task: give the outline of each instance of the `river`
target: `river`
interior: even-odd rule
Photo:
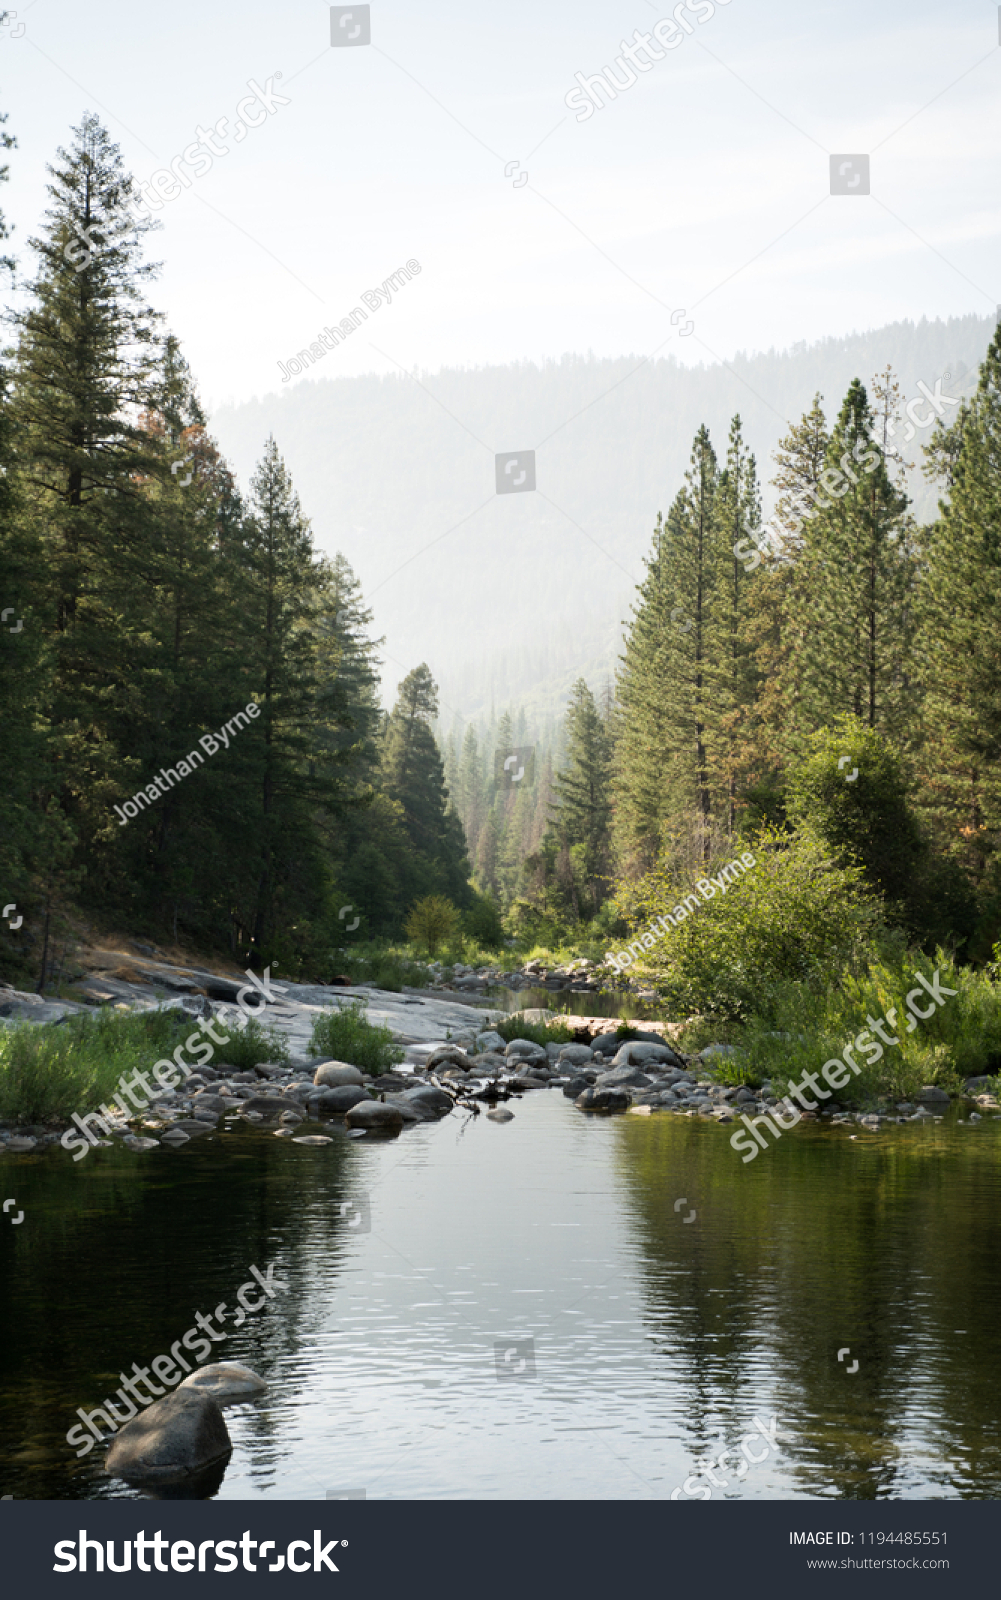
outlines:
[[[100,1446],[78,1460],[64,1435],[137,1365],[145,1367],[196,1321],[273,1262],[284,1288],[215,1347],[213,1358],[247,1362],[271,1385],[263,1401],[226,1410],[234,1451],[217,1491],[220,1498],[670,1498],[693,1504],[698,1459],[732,1450],[712,1498],[995,1498],[1001,1495],[1001,1445],[995,1362],[1001,1313],[1001,1121],[894,1126],[878,1134],[802,1125],[746,1167],[729,1145],[727,1128],[677,1115],[586,1117],[556,1090],[526,1093],[506,1126],[455,1114],[386,1142],[338,1135],[329,1147],[300,1146],[239,1123],[172,1151],[97,1150],[76,1166],[62,1151],[2,1157],[4,1196],[14,1196],[25,1221],[0,1223],[2,1401],[0,1405],[0,1493],[36,1499],[131,1497],[139,1492],[102,1474]]]

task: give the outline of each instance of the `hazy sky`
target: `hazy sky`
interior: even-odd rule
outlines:
[[[998,261],[999,8],[986,0],[808,0],[740,0],[675,8],[656,0],[515,0],[507,5],[373,3],[370,44],[331,49],[328,5],[176,0],[171,6],[31,0],[0,28],[0,99],[19,142],[1,204],[17,226],[12,246],[30,271],[26,241],[44,209],[45,166],[86,108],[102,115],[136,175],[144,181],[237,109],[251,79],[288,97],[183,191],[163,206],[164,229],[150,241],[165,270],[152,296],[180,337],[208,405],[280,390],[282,362],[410,259],[423,270],[322,363],[315,376],[556,356],[568,351],[674,353],[684,361],[708,360],[908,318],[988,311],[1001,296]],[[688,29],[625,90],[583,121],[564,103],[578,73],[595,74],[675,9]],[[871,153],[871,196],[830,195],[830,154]]]

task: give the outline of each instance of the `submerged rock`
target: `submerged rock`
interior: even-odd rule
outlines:
[[[183,1386],[152,1404],[117,1433],[107,1454],[106,1469],[110,1475],[132,1482],[166,1482],[190,1477],[231,1452],[232,1444],[220,1407],[212,1396]]]
[[[514,1114],[508,1110],[502,1107],[497,1107],[485,1113],[488,1120],[500,1123],[505,1123],[514,1119]]]

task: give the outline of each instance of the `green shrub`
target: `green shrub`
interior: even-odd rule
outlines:
[[[68,1120],[74,1112],[88,1112],[115,1099],[118,1079],[138,1069],[147,1072],[156,1060],[169,1056],[192,1030],[192,1017],[173,1011],[130,1013],[102,1010],[95,1015],[77,1015],[53,1025],[18,1024],[0,1029],[0,1119],[16,1124]]]
[[[864,889],[862,868],[837,865],[830,848],[814,835],[766,828],[750,843],[755,863],[742,878],[735,873],[729,886],[703,901],[692,885],[680,886],[673,874],[657,869],[639,884],[633,905],[646,924],[665,912],[676,915],[685,893],[696,895],[697,909],[689,908],[676,928],[664,923],[664,932],[628,969],[652,981],[676,1017],[700,1012],[723,1020],[745,1018],[757,1010],[762,993],[777,982],[806,980],[812,973],[834,973],[859,962],[880,925],[877,903]],[[707,877],[720,877],[725,857],[707,871]]]
[[[438,895],[429,895],[416,902],[409,911],[405,923],[405,931],[411,940],[426,947],[432,958],[441,945],[448,941],[457,928],[460,920],[460,915],[456,907],[445,897]]]
[[[392,1031],[387,1027],[370,1024],[366,1018],[363,1004],[359,1001],[337,1011],[329,1012],[314,1021],[310,1048],[313,1054],[324,1054],[373,1074],[380,1074],[404,1059],[404,1051],[393,1042]]]
[[[462,914],[462,928],[465,935],[475,944],[492,952],[499,950],[503,945],[504,933],[503,926],[498,908],[490,896],[473,891],[474,896],[473,905]]]

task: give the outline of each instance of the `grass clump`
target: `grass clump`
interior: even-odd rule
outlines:
[[[883,1097],[912,1100],[922,1086],[933,1084],[955,1094],[968,1077],[997,1073],[1001,1064],[1001,985],[992,972],[958,967],[947,953],[939,949],[934,958],[906,948],[902,941],[889,936],[859,971],[844,970],[833,982],[829,976],[774,983],[760,994],[756,1011],[741,1023],[713,1029],[710,1019],[700,1018],[685,1034],[685,1048],[698,1047],[708,1032],[736,1046],[736,1056],[716,1064],[716,1076],[722,1081],[759,1083],[770,1078],[778,1093],[807,1070],[818,1072],[849,1045],[862,1070],[837,1098],[865,1104]],[[943,987],[958,991],[908,1033],[906,995],[916,987],[918,972],[931,982],[936,972]],[[884,1046],[881,1058],[873,1061],[853,1042],[865,1033],[872,1037],[868,1017],[887,1020],[888,1030],[900,1043]]]
[[[508,1043],[516,1039],[522,1039],[544,1046],[550,1043],[567,1044],[573,1042],[574,1036],[573,1030],[562,1019],[547,1023],[534,1023],[526,1021],[517,1015],[503,1017],[493,1028]]]
[[[313,1054],[325,1054],[374,1075],[384,1072],[404,1059],[404,1050],[394,1042],[392,1032],[388,1027],[369,1024],[362,1002],[355,1003],[317,1018],[314,1022],[310,1048]]]
[[[103,1009],[94,1016],[76,1015],[56,1024],[39,1025],[24,1023],[0,1030],[0,1120],[15,1124],[67,1121],[74,1112],[86,1112],[115,1099],[118,1079],[138,1069],[148,1071],[154,1062],[169,1055],[191,1030],[192,1018],[168,1010],[128,1014]]]
[[[242,1030],[231,1026],[227,1044],[219,1047],[220,1060],[227,1066],[240,1070],[251,1070],[260,1062],[288,1062],[290,1054],[287,1038],[275,1028],[266,1026],[250,1016]],[[224,1031],[225,1025],[221,1016],[219,1022]],[[219,1065],[214,1059],[211,1065]]]

